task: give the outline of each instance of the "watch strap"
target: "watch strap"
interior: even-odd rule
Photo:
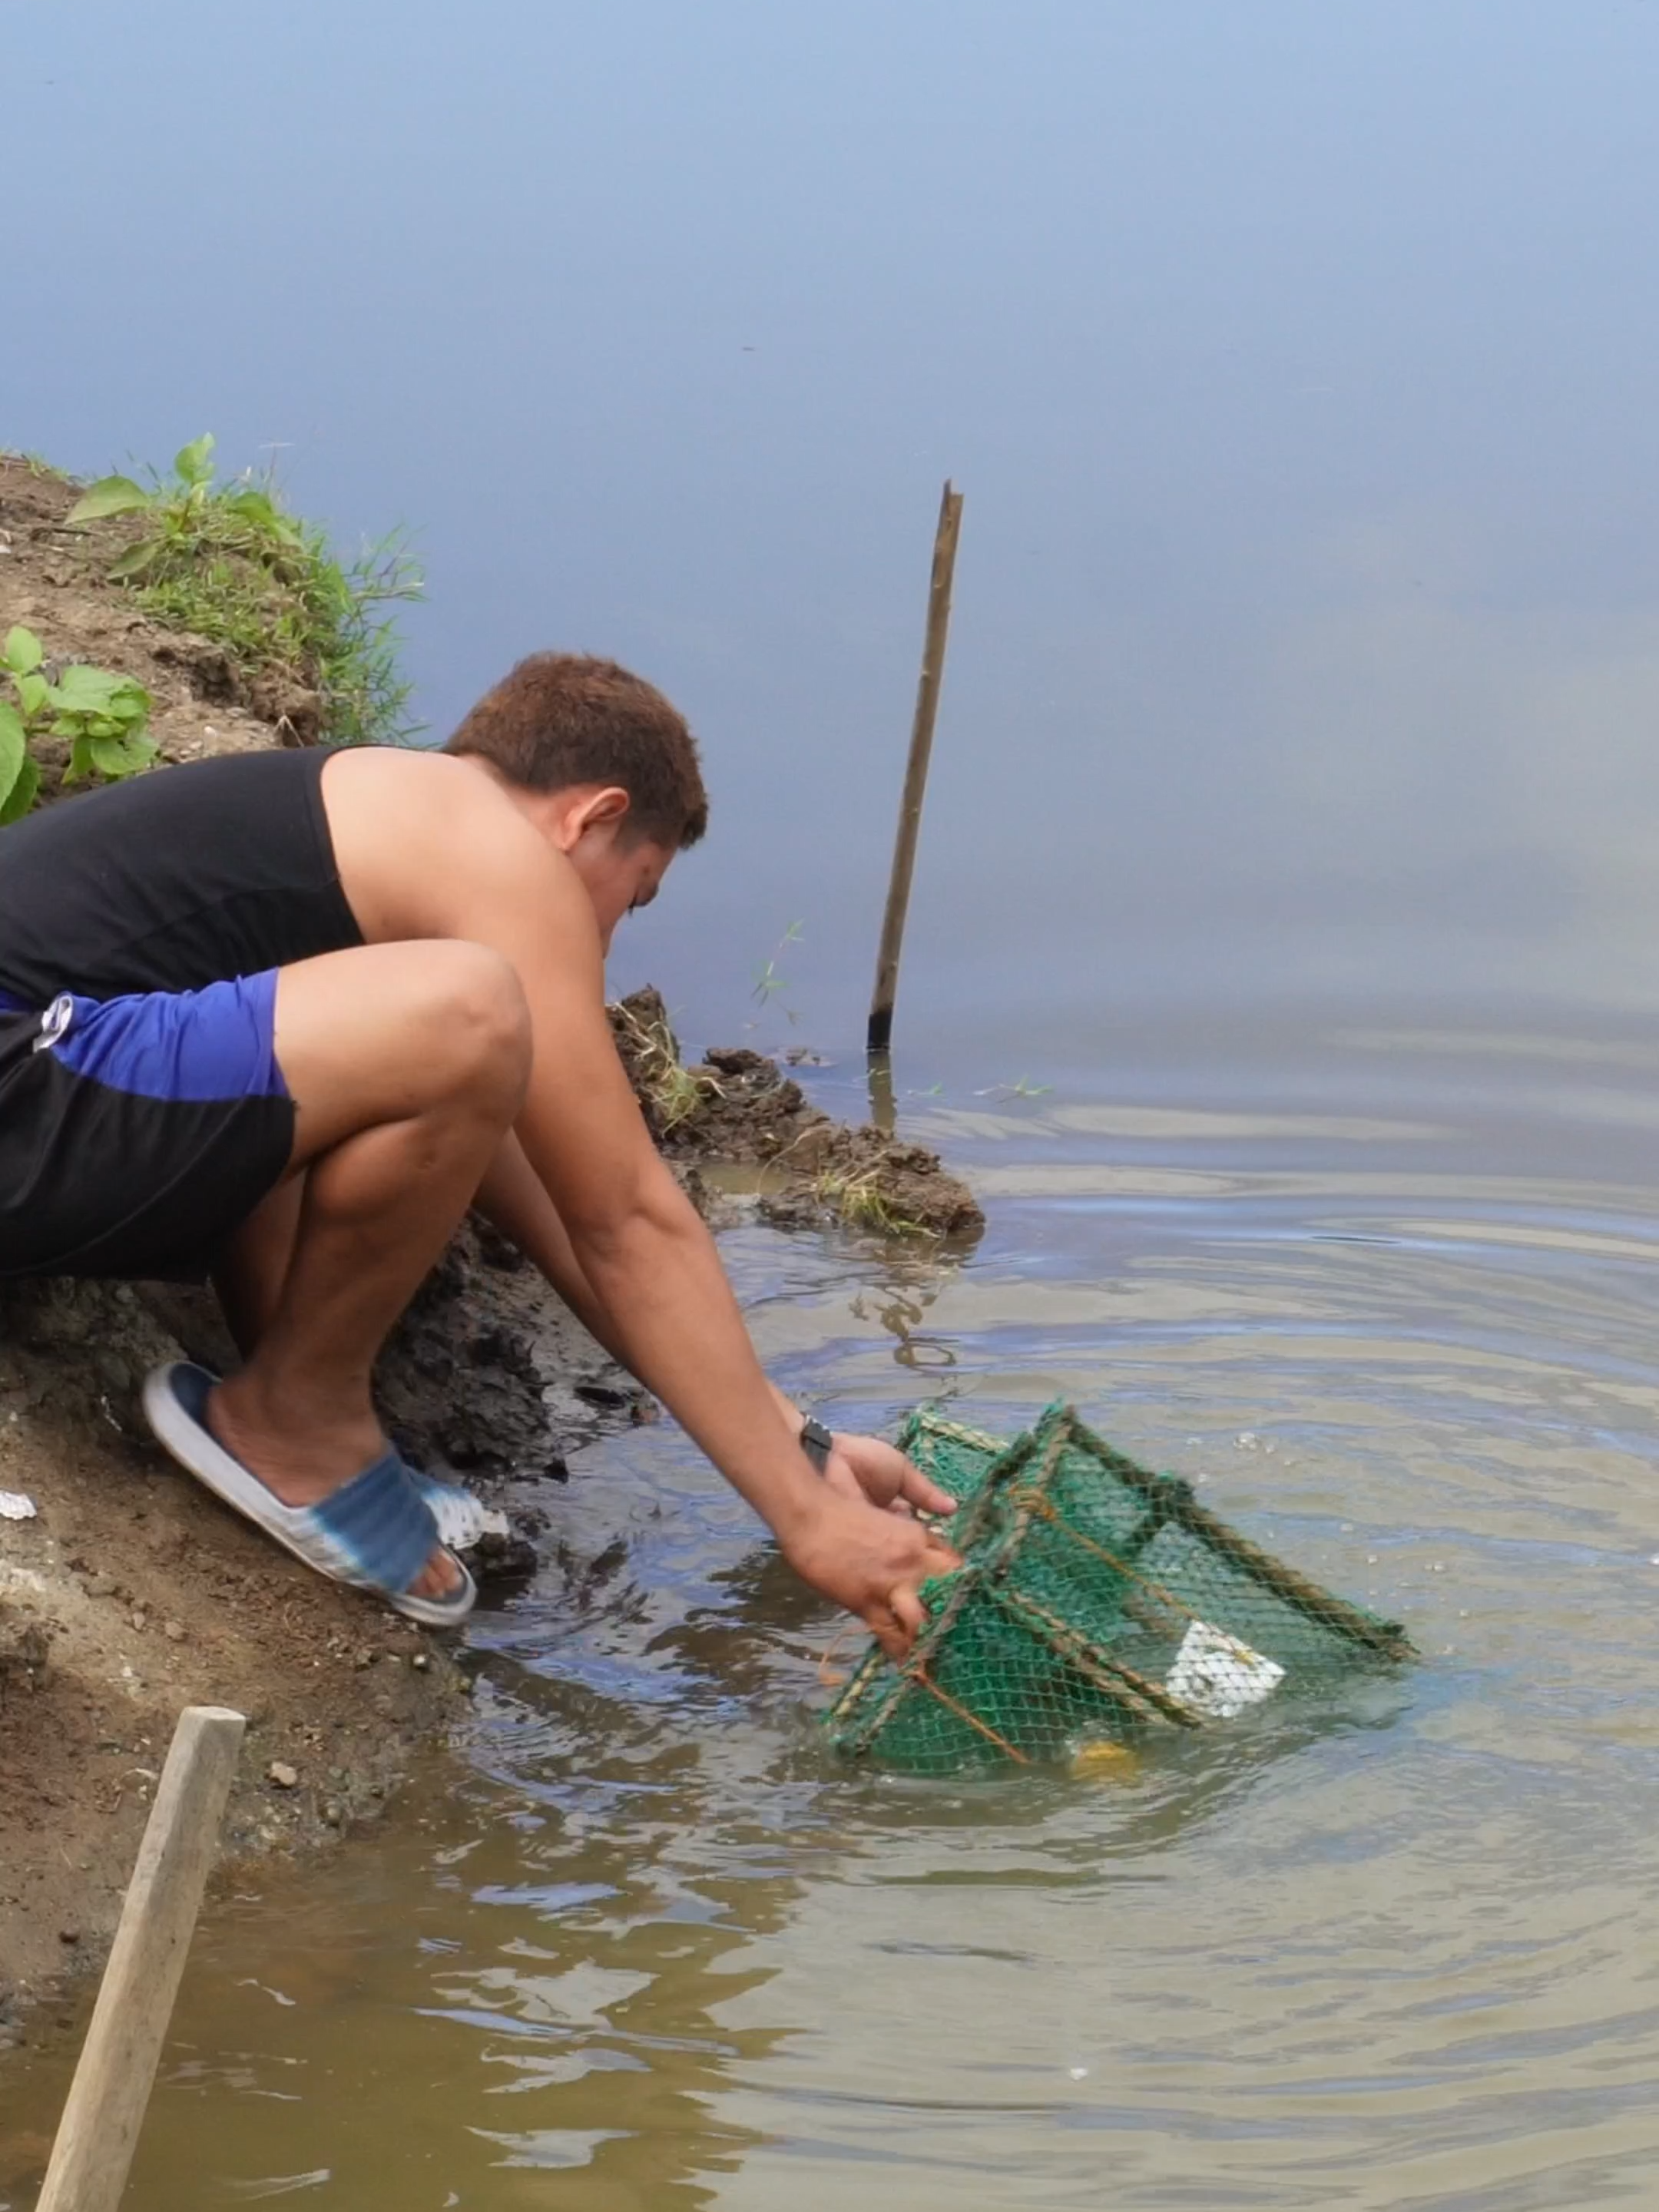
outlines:
[[[809,1415],[805,1419],[798,1437],[801,1449],[819,1474],[825,1473],[833,1446],[833,1434],[823,1424]]]

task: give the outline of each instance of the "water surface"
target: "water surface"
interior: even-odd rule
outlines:
[[[943,1387],[981,1423],[1012,1425],[1065,1390],[1140,1456],[1192,1474],[1207,1501],[1334,1584],[1410,1623],[1423,1667],[1328,1715],[1152,1757],[1129,1779],[915,1785],[847,1775],[825,1762],[806,1717],[833,1626],[757,1544],[744,1511],[666,1425],[588,1452],[559,1508],[560,1557],[527,1595],[479,1622],[480,1715],[465,1755],[379,1844],[216,1910],[201,1935],[132,2189],[137,2212],[228,2206],[283,2190],[356,2208],[808,2203],[851,2212],[875,2187],[921,2212],[957,2205],[1565,2207],[1649,2201],[1659,2167],[1656,1796],[1659,1194],[1629,1170],[1652,1119],[1650,1050],[1632,1037],[1350,1032],[1280,1039],[1273,1084],[1195,1074],[912,1109],[979,1176],[993,1230],[960,1270],[747,1230],[727,1249],[775,1372],[843,1420],[873,1420]],[[5,2084],[45,2124],[61,2069],[39,2061]]]

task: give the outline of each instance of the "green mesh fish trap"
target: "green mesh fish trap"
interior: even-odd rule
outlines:
[[[1066,1760],[1142,1744],[1159,1731],[1210,1729],[1269,1698],[1320,1692],[1359,1668],[1397,1665],[1416,1656],[1402,1628],[1328,1593],[1267,1553],[1198,1504],[1186,1481],[1148,1472],[1093,1434],[1070,1407],[1054,1405],[1030,1432],[1005,1445],[925,1408],[911,1416],[897,1441],[912,1459],[960,1502],[946,1534],[965,1565],[922,1587],[929,1618],[908,1658],[896,1666],[873,1644],[823,1718],[830,1741],[840,1754],[908,1776],[942,1776],[973,1768]]]

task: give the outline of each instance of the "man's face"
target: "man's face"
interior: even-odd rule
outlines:
[[[647,839],[629,840],[622,823],[606,822],[590,824],[570,848],[568,856],[581,878],[594,908],[604,948],[608,954],[614,931],[623,915],[647,905],[655,896],[675,854]]]

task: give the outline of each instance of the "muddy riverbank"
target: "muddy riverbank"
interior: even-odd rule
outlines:
[[[188,1702],[230,1703],[249,1715],[249,1738],[226,1826],[227,1860],[307,1852],[373,1826],[399,1782],[467,1706],[466,1673],[439,1641],[293,1564],[179,1474],[147,1438],[137,1395],[147,1367],[181,1352],[218,1365],[230,1352],[210,1297],[173,1288],[55,1284],[0,1284],[0,1490],[29,1501],[27,1518],[0,1518],[0,2040],[51,2018],[31,2005],[102,1959],[176,1714]],[[495,1577],[526,1572],[556,1520],[570,1451],[655,1411],[501,1239],[470,1228],[458,1239],[387,1348],[380,1384],[389,1426],[416,1462],[461,1475],[507,1507],[512,1534],[489,1540],[482,1567]],[[618,1041],[656,1137],[699,1203],[725,1217],[755,1211],[788,1226],[842,1222],[863,1234],[972,1238],[981,1218],[968,1189],[918,1148],[833,1123],[769,1060],[732,1048],[686,1069],[653,994],[616,1010]],[[107,573],[131,526],[66,526],[76,487],[17,459],[0,458],[0,635],[21,623],[38,634],[55,665],[87,661],[137,678],[149,692],[161,765],[293,741],[306,726],[306,702],[276,698],[219,646],[159,624]],[[702,1175],[720,1169],[718,1198]]]

